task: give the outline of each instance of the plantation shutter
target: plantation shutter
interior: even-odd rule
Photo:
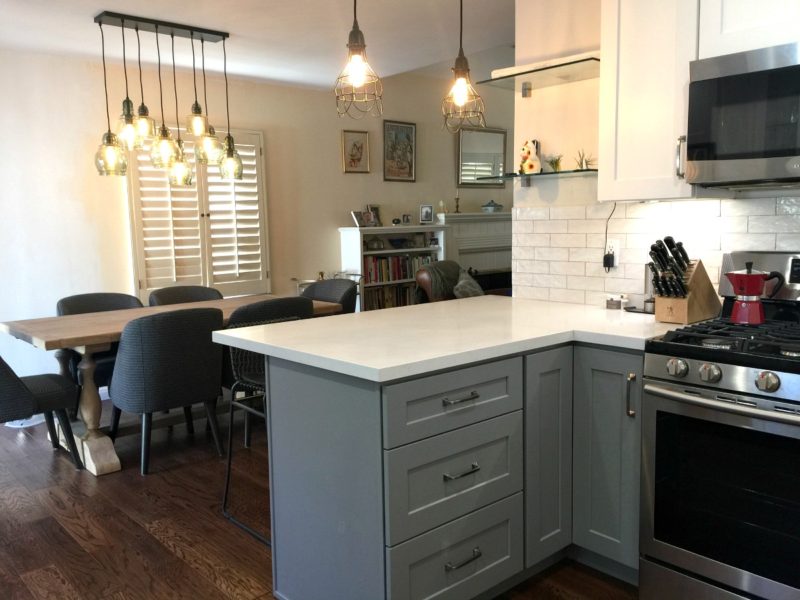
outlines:
[[[129,161],[128,186],[131,203],[131,221],[138,295],[145,304],[151,291],[172,285],[203,285],[217,288],[225,296],[269,292],[265,187],[262,166],[261,134],[232,131],[244,166],[244,176],[242,181],[222,181],[217,165],[199,166],[194,165],[193,141],[184,139],[184,147],[187,159],[196,171],[192,186],[182,187],[169,185],[167,170],[153,168],[149,155],[149,147],[131,154]]]

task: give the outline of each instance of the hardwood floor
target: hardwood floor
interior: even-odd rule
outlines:
[[[188,436],[184,425],[153,431],[150,474],[143,478],[138,472],[139,436],[118,439],[116,445],[124,470],[99,478],[74,470],[66,451],[53,452],[47,440],[45,424],[21,430],[0,426],[0,597],[4,599],[92,599],[139,600],[147,598],[235,599],[272,600],[271,552],[222,517],[220,508],[224,477],[224,460],[216,456],[202,420],[195,423],[196,435]],[[574,563],[564,562],[502,596],[503,600],[625,600],[638,597],[634,588]],[[251,450],[242,448],[240,421],[235,428],[232,510],[238,517],[266,532],[269,524],[266,450],[264,432],[257,426]]]

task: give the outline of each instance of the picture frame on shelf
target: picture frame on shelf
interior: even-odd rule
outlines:
[[[368,131],[342,130],[342,164],[344,173],[370,173],[369,148],[369,140]]]
[[[365,210],[360,213],[364,223],[364,227],[376,227],[377,223],[375,219],[375,215],[369,210]]]
[[[350,211],[351,216],[353,219],[357,227],[365,227],[366,225],[361,211]]]
[[[366,212],[370,213],[372,216],[371,222],[374,224],[372,225],[378,227],[382,226],[382,223],[380,217],[379,207],[376,205],[371,205],[367,204],[366,207]]]
[[[383,120],[383,177],[385,181],[416,182],[416,125],[412,123],[387,120]]]
[[[427,204],[421,204],[420,207],[419,218],[420,224],[429,224],[433,223],[433,205]]]

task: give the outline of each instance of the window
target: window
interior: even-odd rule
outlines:
[[[139,296],[145,302],[151,290],[173,285],[204,285],[216,288],[226,296],[270,292],[265,182],[263,171],[262,136],[257,132],[232,131],[237,149],[243,161],[244,175],[241,181],[221,181],[217,165],[198,166],[194,165],[193,140],[184,139],[187,158],[195,167],[195,182],[189,187],[171,187],[165,170],[154,168],[150,161],[148,148],[133,152],[129,164],[128,188],[131,201],[131,221],[135,260],[134,272]]]

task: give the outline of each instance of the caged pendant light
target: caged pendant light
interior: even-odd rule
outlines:
[[[151,148],[150,155],[152,165],[156,168],[169,168],[173,163],[178,152],[178,148],[169,130],[166,126],[165,121],[163,103],[163,91],[161,75],[161,71],[160,48],[158,38],[158,26],[155,26],[155,32],[158,61],[158,69],[159,87],[162,122],[159,131],[159,135],[154,141]]]
[[[124,19],[123,19],[121,30],[122,37],[123,63],[125,87],[125,98],[122,103],[122,112],[118,126],[118,137],[123,146],[129,151],[134,149],[136,141],[136,130],[134,122],[133,107],[133,102],[129,99],[126,54]]]
[[[207,133],[207,117],[202,114],[202,108],[198,101],[197,96],[196,71],[194,39],[194,33],[192,32],[190,37],[191,41],[192,55],[193,87],[194,85],[194,102],[191,108],[191,113],[187,118],[187,123],[186,127],[187,131],[192,133],[196,137],[200,137]]]
[[[243,165],[240,157],[235,147],[234,140],[230,132],[230,120],[228,90],[227,67],[227,58],[225,41],[223,38],[223,69],[225,81],[226,108],[227,122],[227,133],[224,143],[224,151],[219,161],[219,165],[220,175],[222,179],[229,179],[241,180],[243,177]]]
[[[186,158],[183,141],[181,138],[178,105],[178,97],[176,75],[174,44],[174,34],[171,34],[171,45],[173,76],[173,80],[175,99],[175,112],[177,135],[177,151],[174,159],[169,169],[169,179],[171,184],[177,186],[190,186],[193,180],[193,172],[191,166]]]
[[[209,123],[206,131],[197,141],[195,147],[195,157],[196,163],[203,164],[218,164],[224,151],[223,145],[216,135],[214,127]],[[201,40],[201,48],[204,102],[208,114],[208,106],[205,68],[204,49],[205,40]]]
[[[103,135],[101,144],[98,149],[95,155],[95,165],[100,175],[125,175],[127,171],[127,157],[125,152],[116,135],[111,132],[109,106],[108,99],[104,36],[101,22],[100,25],[104,82],[106,112],[107,122],[107,132]]]
[[[444,119],[444,126],[449,131],[456,134],[463,126],[477,127],[485,127],[484,110],[483,100],[475,90],[470,81],[468,61],[464,54],[462,42],[463,32],[463,0],[460,0],[460,17],[459,52],[453,68],[454,78],[454,83],[449,93],[442,101],[442,111]]]
[[[141,103],[138,108],[137,115],[134,119],[134,124],[136,131],[136,135],[134,145],[134,149],[140,150],[143,149],[145,142],[155,138],[156,132],[154,119],[149,116],[149,110],[144,101],[141,61],[141,47],[139,35],[139,27],[137,24],[135,28],[137,40],[138,65],[141,99]]]
[[[354,18],[353,27],[350,33],[347,46],[348,50],[348,61],[336,82],[335,92],[338,116],[348,115],[353,118],[358,119],[370,114],[377,116],[382,115],[382,82],[367,61],[365,38],[358,25],[356,14],[356,0],[354,0]]]

